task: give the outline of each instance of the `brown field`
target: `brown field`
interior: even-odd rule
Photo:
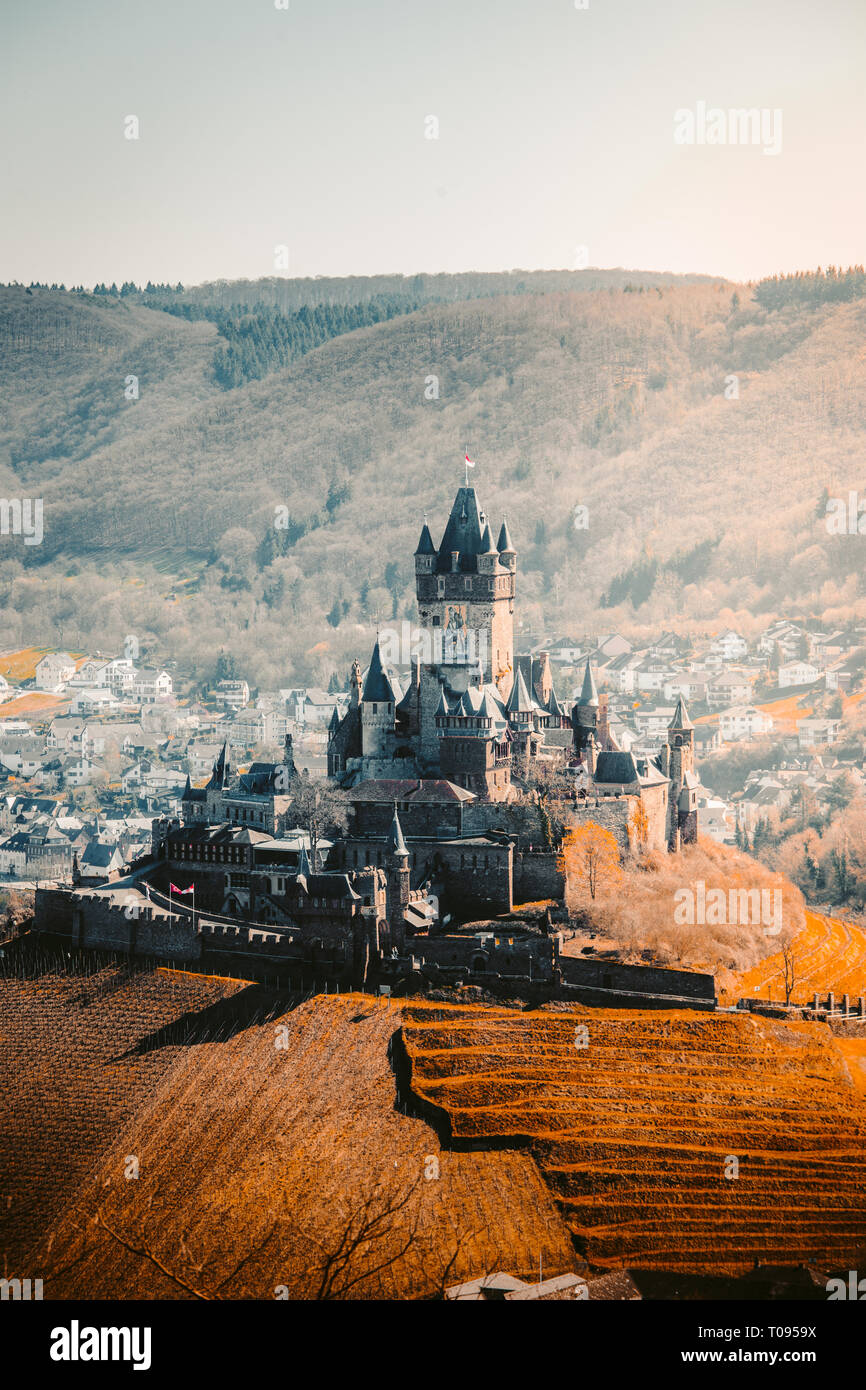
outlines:
[[[810,1004],[816,992],[822,999],[832,990],[839,1003],[846,992],[854,1000],[861,994],[866,994],[866,930],[854,923],[808,911],[804,928],[795,935],[792,944],[795,968],[795,981],[791,999],[793,1003]],[[720,1002],[733,1003],[740,997],[758,996],[778,1000],[784,1000],[783,958],[777,953],[766,958],[753,968],[736,975],[727,989],[720,989]]]
[[[60,696],[37,692],[31,692],[24,695],[15,697],[0,705],[0,717],[5,719],[37,714],[54,715],[69,706],[71,702],[69,697]]]
[[[364,995],[319,996],[291,1011],[256,986],[163,970],[134,974],[112,967],[88,981],[53,976],[0,983],[3,1068],[0,1086],[0,1243],[9,1276],[44,1278],[46,1298],[273,1298],[281,1285],[294,1297],[423,1297],[482,1270],[503,1267],[529,1278],[542,1266],[549,1276],[579,1267],[568,1232],[530,1154],[444,1152],[427,1122],[401,1112],[388,1048],[401,1023],[399,1011]],[[322,1294],[323,1271],[365,1204],[374,1222],[396,1203],[401,1209]],[[137,1180],[125,1176],[131,1156],[140,1164]],[[278,1025],[285,1025],[285,1048],[275,1047]],[[427,1178],[432,1158],[440,1176]]]
[[[405,1039],[412,1066],[412,1089],[448,1122],[455,1143],[527,1144],[589,1264],[736,1274],[748,1271],[754,1262],[846,1267],[866,1245],[866,1112],[837,1042],[825,1024],[781,1024],[757,1017],[595,1010],[526,1012],[441,1005],[437,1011],[406,1005]],[[739,1159],[739,1177],[724,1176],[729,1155]],[[574,1045],[578,1025],[588,1028],[588,1046]]]
[[[640,1267],[720,1274],[745,1273],[754,1262],[849,1267],[865,1249],[866,1039],[838,1040],[824,1024],[778,1022],[756,1016],[552,1008],[534,1011],[414,1000],[390,1005],[365,995],[318,996],[296,1006],[252,984],[175,971],[105,966],[92,975],[0,979],[0,1260],[6,1277],[42,1277],[47,1298],[271,1298],[283,1287],[290,1297],[422,1298],[480,1272],[502,1267],[526,1278],[585,1268]],[[837,983],[858,969],[864,943],[860,930],[810,912],[804,937],[814,975]],[[366,1220],[372,1233],[342,1266],[333,1259]],[[740,1160],[737,1179],[724,1176],[731,1155]],[[587,1028],[587,1047],[575,1046],[576,1027]],[[757,971],[772,976],[772,957]]]
[[[12,682],[29,679],[34,676],[36,664],[52,649],[44,647],[29,647],[15,651],[7,651],[0,654],[0,674]]]

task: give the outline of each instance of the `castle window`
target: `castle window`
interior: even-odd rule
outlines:
[[[464,586],[465,590],[470,590],[472,582],[470,576],[466,576],[464,580]]]

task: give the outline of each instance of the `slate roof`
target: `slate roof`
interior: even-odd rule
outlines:
[[[476,556],[483,552],[482,535],[486,519],[483,515],[474,488],[465,486],[458,489],[437,555],[436,571],[441,572],[451,571],[451,554],[455,551],[459,552],[458,566],[461,572],[472,572],[477,569]]]
[[[593,674],[590,660],[588,659],[586,664],[581,692],[577,702],[580,705],[597,706],[599,702],[598,692]]]
[[[525,713],[532,712],[535,703],[530,697],[522,672],[518,667],[516,679],[513,683],[506,707],[508,713]]]
[[[435,555],[436,551],[427,522],[425,520],[415,554],[418,555]]]
[[[395,692],[393,685],[383,666],[378,638],[377,638],[363,690],[362,697],[363,702],[396,702],[399,697]]]
[[[636,783],[639,779],[638,769],[633,754],[629,752],[617,752],[603,751],[598,754],[594,779],[597,783],[616,784]]]

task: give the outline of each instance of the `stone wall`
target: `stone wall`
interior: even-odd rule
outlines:
[[[550,898],[560,900],[564,898],[565,880],[556,863],[557,855],[552,851],[525,852],[515,851],[513,865],[513,897],[516,904],[535,902]]]
[[[188,917],[173,917],[158,908],[141,906],[126,907],[103,894],[49,889],[36,889],[34,930],[68,938],[72,946],[183,960],[195,960],[201,955],[201,946]]]
[[[712,1000],[716,997],[714,977],[709,974],[644,965],[634,965],[588,958],[587,957],[561,957],[560,965],[564,982],[576,985],[652,995],[668,995]]]

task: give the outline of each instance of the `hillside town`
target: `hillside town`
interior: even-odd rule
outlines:
[[[667,630],[642,646],[620,633],[547,636],[523,652],[513,650],[516,555],[504,520],[497,544],[473,488],[460,487],[438,550],[425,522],[414,560],[422,629],[444,634],[444,655],[431,664],[407,652],[413,630],[408,622],[378,634],[365,668],[356,659],[341,688],[336,670],[330,688],[251,689],[230,652],[220,652],[212,683],[201,687],[130,634],[121,653],[74,653],[36,648],[0,653],[0,882],[32,887],[41,882],[109,883],[151,850],[153,822],[186,823],[202,816],[207,789],[232,769],[250,784],[259,768],[287,766],[337,784],[354,805],[408,803],[413,777],[428,800],[475,804],[476,831],[482,836],[505,822],[478,810],[479,805],[537,800],[538,781],[561,767],[575,804],[636,790],[647,808],[664,777],[671,728],[687,726],[695,760],[675,794],[691,803],[695,834],[746,849],[763,822],[807,797],[822,811],[832,806],[841,779],[853,793],[865,791],[862,759],[842,742],[844,717],[860,702],[866,662],[866,624],[835,632],[792,620],[774,621],[752,641],[732,629],[689,638]],[[739,785],[718,792],[713,768],[727,753],[772,749],[768,766],[748,765]],[[308,829],[281,821],[270,830],[313,853]],[[363,860],[364,845],[356,829],[330,863]],[[686,824],[659,826],[658,843],[673,849]],[[488,668],[470,639],[478,634],[489,641]],[[214,824],[241,815],[219,806],[206,818]]]

